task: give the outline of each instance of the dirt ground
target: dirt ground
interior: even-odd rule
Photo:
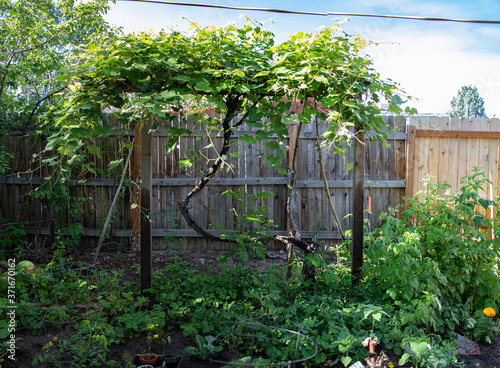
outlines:
[[[23,339],[16,344],[18,349],[16,353],[17,362],[6,360],[0,368],[28,368],[35,357],[39,355],[41,347],[56,336],[62,338],[70,332],[60,329],[50,329],[40,336],[33,336],[20,326],[17,336]],[[218,259],[220,252],[214,251],[199,251],[177,252],[155,251],[153,257],[153,268],[161,268],[163,264],[170,261],[174,255],[179,256],[181,261],[192,263],[201,271],[209,273],[219,264]],[[194,341],[183,336],[180,332],[172,331],[168,333],[171,342],[165,346],[165,351],[159,346],[151,346],[161,353],[182,356],[184,368],[214,368],[224,366],[219,363],[203,361],[195,357],[191,357],[183,353],[183,349],[187,346],[195,346]],[[465,356],[460,358],[464,368],[500,368],[500,336],[496,335],[492,345],[484,342],[479,344],[481,354],[476,356]],[[124,364],[124,356],[125,352],[132,355],[147,348],[144,337],[133,337],[123,344],[111,347],[110,358]],[[99,257],[101,264],[106,263],[113,268],[118,268],[132,271],[132,265],[138,261],[137,257],[130,253],[102,252]],[[286,266],[286,253],[282,251],[272,251],[265,260],[252,260],[250,266],[263,270],[272,265],[282,267]],[[240,357],[238,353],[225,350],[217,356],[218,360],[227,362]],[[399,358],[390,351],[384,351],[397,368]],[[89,261],[93,254],[82,254],[76,257],[83,261]],[[407,363],[406,367],[411,367]]]

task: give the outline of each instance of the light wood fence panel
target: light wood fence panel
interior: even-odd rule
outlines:
[[[413,177],[407,180],[412,180],[412,192],[409,196],[419,198],[418,192],[425,192],[425,187],[422,179],[429,177],[432,182],[441,184],[446,183],[450,184],[452,193],[459,193],[461,187],[460,182],[462,178],[473,173],[475,166],[489,178],[490,166],[488,160],[489,155],[491,163],[491,178],[494,190],[493,195],[494,199],[500,195],[499,184],[499,142],[500,134],[499,119],[477,118],[465,119],[442,117],[411,117],[409,123],[416,128],[414,148],[415,152]],[[486,185],[482,194],[485,198],[490,196],[491,185]]]

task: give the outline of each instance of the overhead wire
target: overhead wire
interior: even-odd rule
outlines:
[[[155,3],[159,4],[211,8],[231,10],[253,11],[300,15],[323,16],[343,16],[362,17],[379,18],[400,19],[411,20],[428,21],[453,22],[479,24],[500,24],[500,20],[461,19],[438,17],[424,17],[418,16],[396,15],[373,14],[338,12],[324,12],[302,11],[289,10],[285,9],[265,8],[234,6],[211,4],[156,0],[119,0],[117,1],[136,2]]]

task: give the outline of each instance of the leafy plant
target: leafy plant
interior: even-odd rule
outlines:
[[[368,277],[376,283],[378,290],[385,290],[385,296],[395,301],[404,301],[409,305],[419,300],[420,313],[424,322],[443,333],[442,328],[432,321],[433,316],[440,311],[442,303],[469,305],[466,309],[477,310],[482,309],[485,303],[496,307],[500,296],[500,280],[493,272],[499,252],[499,244],[497,239],[488,239],[486,233],[495,228],[496,219],[488,219],[483,212],[491,206],[498,212],[498,203],[481,197],[480,192],[487,181],[482,173],[476,169],[473,174],[460,180],[462,185],[460,194],[448,194],[444,197],[439,193],[446,193],[447,185],[438,185],[428,182],[426,195],[420,201],[410,200],[406,209],[402,213],[402,219],[398,218],[395,212],[380,215],[384,223],[380,228],[375,230],[369,240],[371,245],[366,252],[367,261],[365,269]]]
[[[434,368],[445,367],[449,364],[445,359],[440,359],[433,350],[429,338],[414,338],[410,337],[403,340],[402,345],[404,352],[399,362],[400,365],[404,365],[408,360],[411,360],[413,364],[412,366],[416,368],[423,367],[430,367]]]
[[[17,223],[13,223],[10,221],[1,217],[0,218],[0,241],[1,245],[0,250],[0,254],[2,254],[4,259],[18,256],[22,253],[23,247],[27,242],[27,236],[26,232],[23,228],[24,222]]]
[[[155,354],[151,354],[151,343],[155,340],[160,338],[161,333],[161,329],[160,329],[158,324],[151,324],[147,326],[147,338],[146,340],[148,344],[148,349],[147,353],[143,354],[145,359],[153,359]]]
[[[195,337],[196,347],[192,346],[188,346],[182,351],[190,355],[199,356],[201,359],[206,360],[210,358],[210,356],[222,351],[222,347],[218,346],[214,346],[213,343],[216,339],[216,337],[210,335],[206,336],[196,335]]]
[[[267,199],[272,199],[275,193],[269,192],[264,192],[253,195],[248,195],[245,191],[235,192],[231,190],[226,190],[223,195],[231,195],[239,204],[239,208],[231,208],[231,216],[226,216],[227,221],[233,224],[233,228],[219,227],[215,227],[227,233],[221,237],[224,239],[230,239],[237,247],[223,254],[220,258],[221,262],[226,262],[231,255],[236,255],[240,262],[244,262],[248,261],[250,256],[255,256],[260,258],[264,258],[266,254],[266,244],[261,239],[267,239],[271,238],[270,231],[275,227],[272,221],[267,219],[268,213],[267,207],[257,204],[256,202]]]
[[[10,165],[14,157],[11,153],[9,153],[8,149],[6,146],[2,146],[1,148],[0,146],[0,174],[4,174],[8,172],[10,169]]]
[[[66,367],[66,362],[70,362],[72,368],[96,367],[100,367],[104,364],[116,365],[116,362],[107,359],[107,354],[109,350],[109,344],[114,342],[113,337],[109,335],[110,330],[108,326],[101,321],[97,322],[92,322],[84,320],[76,325],[77,333],[68,339],[64,339],[55,337],[42,347],[42,354],[32,362],[32,366],[37,366],[42,363],[48,363],[52,366],[58,367]]]

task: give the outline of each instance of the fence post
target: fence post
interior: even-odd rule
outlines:
[[[353,229],[352,232],[352,268],[353,284],[357,284],[361,278],[361,269],[363,262],[363,240],[364,210],[364,203],[365,159],[365,134],[361,131],[356,131],[355,144],[355,152],[354,175],[353,181],[354,187]]]
[[[135,123],[135,143],[133,155],[132,173],[133,185],[132,191],[133,203],[137,206],[132,209],[132,228],[131,243],[133,252],[137,255],[140,250],[140,230],[141,220],[140,222],[141,214],[141,193],[140,189],[141,171],[141,157],[142,135],[141,123]]]
[[[416,127],[413,125],[409,125],[407,128],[407,135],[408,133],[406,152],[406,161],[405,184],[405,198],[413,198],[414,174],[415,150],[415,145]]]
[[[148,116],[142,127],[142,141],[141,164],[141,206],[142,210],[141,223],[141,292],[144,293],[144,290],[151,288],[152,284],[152,223],[151,219],[152,179],[152,143],[151,120]]]
[[[299,232],[300,220],[299,208],[298,203],[298,198],[296,185],[296,174],[291,174],[297,169],[294,166],[293,158],[295,154],[295,150],[297,145],[298,135],[298,126],[296,122],[289,124],[289,146],[288,169],[289,174],[288,185],[293,185],[293,187],[288,189],[288,194],[291,198],[289,199],[291,205],[288,210],[292,213],[287,213],[287,234],[290,236],[294,236],[297,234],[294,232]],[[295,178],[291,184],[292,176],[294,176]],[[293,218],[293,225],[290,220]],[[291,233],[293,229],[293,234]]]

